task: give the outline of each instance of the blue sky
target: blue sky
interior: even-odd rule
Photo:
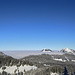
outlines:
[[[0,50],[40,50],[44,48],[49,48],[53,50],[59,50],[63,48],[67,48],[75,49],[75,0],[0,0]]]

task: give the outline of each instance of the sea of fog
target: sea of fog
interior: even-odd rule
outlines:
[[[17,59],[25,57],[31,55],[39,55],[44,54],[57,55],[61,55],[63,54],[57,51],[49,52],[42,52],[38,50],[34,51],[33,50],[31,51],[2,51],[3,53],[9,56],[12,56],[13,58],[17,58]]]

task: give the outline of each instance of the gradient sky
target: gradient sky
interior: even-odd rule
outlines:
[[[75,49],[75,0],[0,0],[0,50],[40,50],[44,48],[49,48],[53,50],[59,50],[63,48],[68,48]]]

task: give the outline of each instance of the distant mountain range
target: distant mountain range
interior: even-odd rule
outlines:
[[[59,51],[58,52],[66,53],[71,54],[75,54],[75,50],[67,48],[63,48],[65,49],[62,49]],[[43,49],[42,52],[55,52],[50,49]]]

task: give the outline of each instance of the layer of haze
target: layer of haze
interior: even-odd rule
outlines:
[[[40,50],[44,48],[49,48],[53,50],[59,50],[63,48],[67,48],[75,49],[75,17],[75,0],[0,0],[0,50]]]

